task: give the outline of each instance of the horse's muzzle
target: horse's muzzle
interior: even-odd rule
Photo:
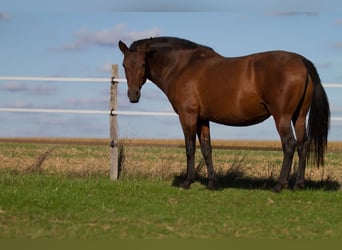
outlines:
[[[140,97],[141,93],[140,95],[140,90],[138,89],[134,89],[136,90],[128,90],[127,94],[129,99],[131,103],[135,103],[139,102]]]

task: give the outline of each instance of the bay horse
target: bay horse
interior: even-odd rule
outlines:
[[[299,54],[283,51],[272,51],[231,58],[221,56],[211,48],[183,39],[171,37],[158,37],[134,41],[129,48],[124,42],[119,41],[118,45],[124,56],[123,65],[128,85],[128,97],[131,103],[139,102],[142,87],[148,78],[164,92],[178,116],[184,133],[187,163],[186,179],[181,187],[188,189],[195,179],[194,159],[195,151],[196,133],[199,140],[202,153],[207,167],[208,179],[207,189],[215,189],[217,180],[216,174],[213,166],[209,122],[213,122],[233,126],[247,126],[257,124],[272,116],[281,140],[283,155],[283,161],[279,177],[273,191],[279,192],[288,185],[289,177],[294,153],[296,149],[299,157],[298,169],[294,189],[304,188],[304,175],[307,162],[313,151],[313,161],[318,166],[324,164],[324,154],[326,150],[330,118],[330,112],[328,100],[317,71],[313,63]],[[306,127],[306,116],[310,109],[307,129]]]

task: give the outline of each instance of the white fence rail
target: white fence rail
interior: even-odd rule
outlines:
[[[128,82],[126,78],[98,78],[92,77],[88,78],[74,77],[36,77],[24,76],[20,77],[16,76],[0,76],[0,82],[1,80],[10,81],[35,81],[56,82],[101,82],[108,83],[113,82],[124,83]],[[340,83],[323,83],[324,88],[342,88],[342,84]]]
[[[43,109],[23,108],[0,108],[0,112],[22,113],[58,113],[88,115],[104,115],[102,114],[111,115],[115,115],[136,116],[177,116],[177,114],[173,112],[154,112],[132,111],[118,111],[110,110],[112,111],[94,110],[83,110],[61,109]],[[331,121],[342,121],[342,117],[331,117]]]
[[[102,114],[113,115],[138,116],[176,116],[175,112],[153,112],[131,111],[123,111],[113,110],[109,111],[97,110],[81,110],[59,109],[50,109],[18,108],[0,108],[0,112],[28,113],[54,113],[77,114],[98,115]],[[66,77],[36,77],[24,76],[20,77],[16,76],[0,76],[0,81],[33,81],[56,82],[79,82],[92,83],[96,82],[101,83],[110,83],[112,82],[125,83],[128,81],[124,78],[100,78]],[[324,88],[342,88],[342,84],[338,83],[323,83]],[[331,117],[331,121],[342,121],[342,117]]]
[[[88,78],[66,77],[28,77],[6,76],[0,76],[0,81],[33,81],[56,82],[75,82],[92,83],[96,82],[101,83],[107,83],[111,84],[110,93],[110,110],[105,111],[101,110],[58,109],[30,108],[16,108],[0,107],[0,112],[23,113],[56,113],[88,115],[109,115],[110,119],[110,137],[111,141],[110,146],[110,179],[115,180],[119,177],[118,152],[117,143],[118,145],[117,119],[117,115],[142,116],[176,116],[175,112],[149,112],[127,111],[121,111],[117,110],[117,83],[122,82],[127,82],[127,80],[123,78],[117,78],[118,74],[118,65],[112,65],[112,78]],[[326,88],[342,88],[342,84],[336,83],[331,83],[322,85]],[[331,121],[342,121],[342,117],[331,117]]]
[[[83,110],[63,109],[25,108],[0,108],[0,112],[26,113],[56,113],[75,114],[98,115],[103,115],[101,114],[110,115],[114,115],[137,116],[176,116],[176,113],[172,112],[154,112],[132,111],[123,111],[113,110],[109,111],[99,110]],[[65,77],[36,77],[24,76],[20,77],[16,76],[0,76],[0,81],[33,81],[56,82],[79,82],[92,83],[96,82],[101,83],[109,83],[114,82],[121,83],[125,83],[128,81],[124,78],[99,78]],[[342,88],[342,84],[338,83],[323,83],[324,88]],[[342,117],[331,117],[331,121],[342,121]]]
[[[97,110],[88,110],[60,109],[43,109],[23,108],[0,108],[0,112],[4,112],[25,113],[50,113],[83,114],[90,114],[97,115],[102,114],[113,115],[117,115],[138,116],[177,116],[177,114],[172,112],[154,112],[132,111],[117,111],[113,110],[109,111]]]

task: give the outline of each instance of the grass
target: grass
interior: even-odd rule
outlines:
[[[0,238],[41,238],[66,239],[70,238],[93,239],[129,239],[150,238],[154,239],[175,238],[243,238],[292,239],[303,238],[307,239],[342,238],[342,220],[340,211],[342,211],[342,193],[338,191],[308,190],[301,192],[293,192],[286,190],[280,194],[265,190],[227,188],[220,191],[212,192],[205,190],[203,186],[197,183],[188,191],[172,187],[165,181],[153,179],[123,179],[117,182],[111,182],[105,177],[62,177],[54,175],[36,174],[20,174],[2,170],[0,179],[1,199],[0,216]]]
[[[297,192],[285,190],[279,194],[270,192],[279,171],[281,156],[279,152],[214,150],[214,159],[219,175],[220,190],[212,192],[205,190],[205,171],[199,154],[197,154],[198,179],[188,191],[175,187],[183,177],[185,160],[183,149],[155,147],[146,148],[125,147],[123,167],[120,181],[111,182],[108,177],[108,148],[104,146],[81,146],[2,143],[0,147],[0,238],[51,239],[194,239],[202,238],[285,239],[340,239],[342,235],[342,193],[340,189],[341,157],[339,153],[327,153],[327,166],[323,169],[307,168],[307,189]]]

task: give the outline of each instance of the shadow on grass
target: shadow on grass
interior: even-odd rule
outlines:
[[[232,169],[223,174],[222,172],[217,174],[217,182],[216,186],[218,190],[229,188],[248,189],[272,190],[276,185],[276,180],[272,177],[266,178],[262,178],[246,176],[241,170],[237,169]],[[304,190],[315,190],[334,191],[339,190],[341,186],[339,182],[335,181],[328,177],[326,180],[315,181],[311,180],[305,180],[305,185]],[[186,175],[185,173],[181,174],[182,175],[175,176],[172,182],[172,186],[181,187],[182,183],[185,181]],[[207,184],[207,178],[201,175],[197,175],[195,180],[206,186]],[[289,189],[293,189],[295,178],[294,176],[291,176],[289,183]]]

